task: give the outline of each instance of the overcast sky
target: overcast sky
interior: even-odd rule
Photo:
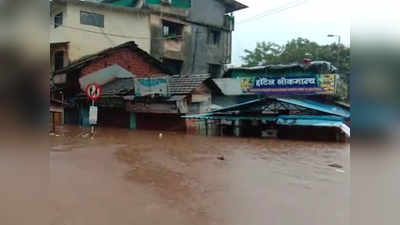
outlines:
[[[336,34],[341,36],[341,42],[347,46],[350,46],[350,7],[347,0],[237,0],[250,7],[247,9],[241,10],[235,13],[236,26],[233,35],[233,52],[232,63],[235,65],[241,65],[241,57],[244,53],[244,49],[254,49],[257,42],[264,41],[270,41],[283,44],[294,38],[301,37],[314,41],[320,44],[328,44],[337,41],[337,38],[329,38],[326,34]]]

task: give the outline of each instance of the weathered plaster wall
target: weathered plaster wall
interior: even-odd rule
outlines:
[[[183,61],[182,71],[187,71],[192,67],[190,67],[192,60],[192,25],[179,19],[171,17],[152,14],[150,19],[152,40],[151,47],[151,55],[161,60],[164,58],[179,60]],[[169,39],[162,36],[162,20],[166,20],[184,25],[182,37],[175,39]]]
[[[192,43],[193,47],[193,54],[196,54],[194,65],[195,69],[194,70],[195,73],[208,73],[209,64],[226,64],[230,63],[230,57],[227,51],[230,49],[230,43],[231,33],[221,30],[221,34],[220,41],[217,45],[210,44],[207,42],[208,34],[210,28],[205,26],[193,25],[192,28],[193,39]]]
[[[173,21],[173,19],[165,16],[162,18],[158,15],[152,15],[150,20],[151,22],[151,34],[153,38],[151,46],[151,54],[161,60],[164,58],[174,59],[183,61],[181,74],[204,73],[208,73],[209,64],[229,64],[231,61],[231,33],[225,30],[219,29],[221,32],[220,41],[217,45],[209,44],[207,40],[210,28],[214,29],[216,28],[192,23],[188,22],[176,21],[185,25],[182,38],[178,39],[169,40],[162,37],[162,19]]]
[[[192,6],[190,10],[190,17],[189,15],[190,20],[221,27],[222,26],[224,25],[224,20],[225,8],[221,1],[213,0],[192,0]]]
[[[115,11],[105,8],[97,8],[80,5],[69,4],[64,14],[64,23],[65,27],[52,28],[50,32],[50,40],[54,42],[70,41],[69,58],[72,62],[86,55],[93,54],[104,49],[129,41],[135,41],[139,47],[148,52],[153,56],[159,59],[168,58],[183,61],[181,74],[202,73],[208,73],[209,68],[209,64],[217,64],[222,65],[231,63],[231,32],[226,30],[220,29],[221,33],[220,41],[218,45],[207,44],[209,29],[217,29],[224,26],[224,18],[225,10],[224,6],[220,1],[214,0],[192,0],[192,8],[188,9],[175,9],[171,7],[153,5],[152,7],[160,10],[151,14]],[[173,21],[185,24],[183,35],[182,39],[169,40],[162,37],[162,19]],[[99,13],[105,16],[105,25],[104,29],[80,24],[80,10]],[[127,37],[117,37],[108,34],[117,34]],[[72,27],[78,29],[71,29],[66,27]],[[170,14],[178,15],[177,17]]]
[[[50,31],[50,40],[57,41],[61,40],[70,42],[69,58],[73,61],[87,55],[93,54],[105,49],[130,41],[135,41],[139,47],[148,52],[150,52],[151,44],[149,18],[149,14],[145,13],[127,12],[113,10],[106,8],[99,8],[86,6],[82,5],[68,4],[65,11],[63,21],[64,26],[56,28],[52,27]],[[104,28],[93,26],[80,24],[80,11],[92,12],[104,15]]]

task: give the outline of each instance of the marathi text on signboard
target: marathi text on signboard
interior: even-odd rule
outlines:
[[[166,77],[158,77],[156,78],[136,78],[135,81],[135,96],[143,96],[154,95],[154,94],[162,96],[168,96],[168,78]]]
[[[243,93],[266,94],[275,94],[279,95],[290,94],[325,94],[330,95],[335,94],[336,74],[323,74],[321,75],[295,76],[266,77],[255,77],[241,78],[241,90]]]

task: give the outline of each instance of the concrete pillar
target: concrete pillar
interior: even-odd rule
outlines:
[[[131,130],[136,130],[137,128],[136,113],[132,112],[130,112],[130,126],[129,126]]]
[[[237,120],[233,122],[234,126],[234,130],[233,132],[236,137],[240,137],[241,135],[241,126],[240,128],[241,121],[239,120]]]

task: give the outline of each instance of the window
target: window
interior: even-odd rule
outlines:
[[[102,15],[94,13],[82,11],[80,13],[80,20],[81,24],[90,25],[99,27],[104,28],[104,15]]]
[[[64,51],[58,51],[55,53],[54,60],[54,70],[56,71],[63,68],[64,66]]]
[[[216,78],[220,77],[221,72],[222,68],[222,65],[216,64],[209,64],[209,66],[208,73],[212,76],[210,77]]]
[[[63,13],[61,13],[57,14],[54,18],[54,28],[58,28],[57,27],[62,25],[63,23]]]
[[[175,75],[177,75],[181,73],[182,65],[183,65],[183,61],[179,60],[164,58],[163,61],[163,63],[170,71],[172,73]]]
[[[163,27],[162,34],[163,32],[163,37],[179,38],[181,37],[183,33],[183,29],[184,25],[182,24],[175,23],[168,21],[163,21]]]
[[[208,44],[217,45],[219,44],[221,36],[221,31],[215,30],[209,30],[208,35],[208,39],[207,37]]]

